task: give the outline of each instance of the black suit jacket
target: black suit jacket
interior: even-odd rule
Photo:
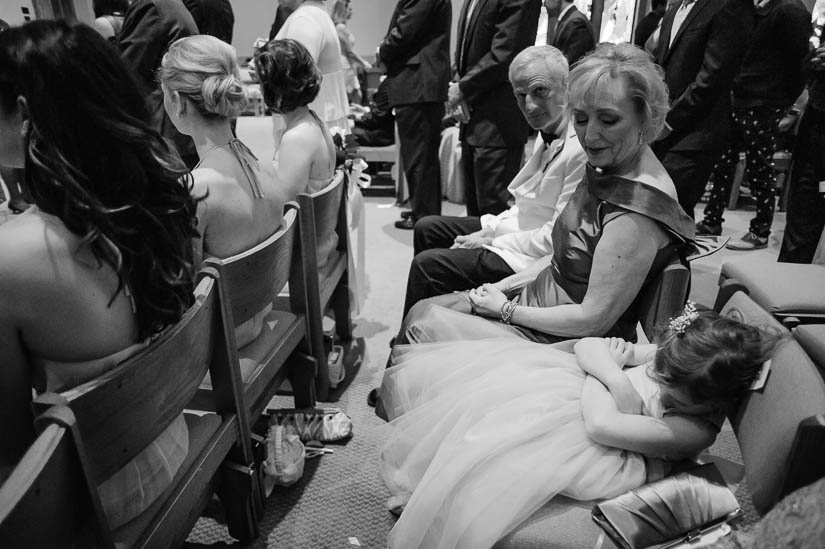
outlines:
[[[504,147],[518,147],[524,144],[529,128],[517,105],[508,77],[509,66],[513,58],[521,51],[535,42],[541,5],[541,0],[477,0],[477,4],[468,22],[466,15],[471,0],[465,0],[459,19],[455,63],[457,80],[463,96],[471,107],[470,121],[462,127],[461,138],[473,146]]]
[[[398,0],[387,34],[379,47],[378,58],[386,66],[388,83],[387,92],[391,106],[427,102],[444,102],[447,98],[447,90],[450,78],[450,37],[452,6],[450,0]]]
[[[591,25],[586,16],[574,6],[568,10],[557,24],[552,45],[560,50],[565,56],[570,66],[596,47],[595,36]]]
[[[153,118],[153,124],[160,133],[173,141],[180,155],[191,165],[193,158],[197,158],[193,141],[190,137],[179,134],[166,114],[163,105],[163,94],[155,79],[155,73],[160,66],[163,56],[171,44],[178,39],[198,34],[198,29],[190,13],[180,0],[135,0],[127,10],[119,38],[119,45],[123,59],[136,73],[146,95],[148,108]]]
[[[200,33],[213,36],[227,43],[231,44],[233,35],[234,20],[234,13],[229,0],[183,0],[184,4],[190,12]]]
[[[674,4],[664,15],[655,60],[663,68],[672,106],[665,120],[674,132],[658,145],[658,150],[722,150],[727,146],[730,132],[729,120],[731,87],[749,45],[754,22],[754,10],[752,0],[698,0],[680,27],[671,45],[669,45],[674,18],[680,3]]]

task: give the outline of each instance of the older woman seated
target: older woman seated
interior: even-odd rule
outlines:
[[[0,464],[14,463],[34,438],[30,405],[33,389],[59,392],[73,388],[109,370],[143,346],[150,336],[178,320],[194,299],[194,265],[193,240],[196,236],[196,205],[184,164],[152,127],[138,84],[112,47],[89,26],[46,19],[0,33],[0,164],[25,169],[24,189],[35,205],[0,227],[0,353],[4,360],[0,373]],[[143,511],[168,487],[188,452],[188,430],[182,414],[142,453],[98,487],[111,528],[117,528]]]
[[[165,108],[178,131],[193,138],[200,160],[193,172],[195,195],[205,197],[199,208],[200,251],[205,255],[225,258],[241,252],[261,242],[274,233],[281,226],[284,202],[295,198],[276,178],[274,167],[268,162],[261,163],[243,143],[233,136],[230,121],[242,112],[246,103],[246,95],[240,81],[240,73],[234,48],[212,36],[200,35],[177,40],[163,57],[160,73]]]
[[[515,336],[546,343],[584,336],[614,336],[634,341],[638,317],[635,304],[638,294],[694,235],[693,223],[678,205],[674,183],[648,146],[661,131],[668,105],[666,89],[657,68],[633,45],[602,47],[571,70],[569,91],[571,119],[588,160],[585,177],[558,219],[553,231],[554,254],[533,265],[539,275],[516,295],[505,295],[508,279],[472,290],[424,300],[411,309],[403,324],[398,343],[478,339],[499,336]]]

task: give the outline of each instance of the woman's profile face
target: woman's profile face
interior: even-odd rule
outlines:
[[[624,173],[634,165],[643,147],[641,143],[642,120],[638,115],[632,100],[628,95],[626,85],[622,79],[610,78],[601,83],[592,101],[587,104],[580,98],[572,97],[572,118],[577,136],[586,154],[591,165],[610,173]]]

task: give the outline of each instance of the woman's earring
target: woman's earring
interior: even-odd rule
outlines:
[[[641,145],[643,144],[643,134],[644,133],[640,132],[638,138],[638,144]]]
[[[29,122],[28,120],[24,120],[21,124],[21,131],[22,135],[27,136],[29,132]]]
[[[180,119],[182,119],[184,115],[184,113],[182,109],[178,111],[177,116]]]

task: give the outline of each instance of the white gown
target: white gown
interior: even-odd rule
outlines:
[[[586,435],[580,407],[580,397],[585,376],[573,355],[542,344],[515,338],[498,338],[473,341],[420,344],[396,347],[393,367],[386,370],[380,395],[389,418],[388,437],[380,458],[382,476],[393,494],[388,506],[406,505],[387,542],[391,548],[488,548],[559,493],[582,501],[616,495],[649,481],[643,456],[593,443]],[[646,366],[628,369],[628,375],[653,416],[662,417],[658,385],[648,377]]]

